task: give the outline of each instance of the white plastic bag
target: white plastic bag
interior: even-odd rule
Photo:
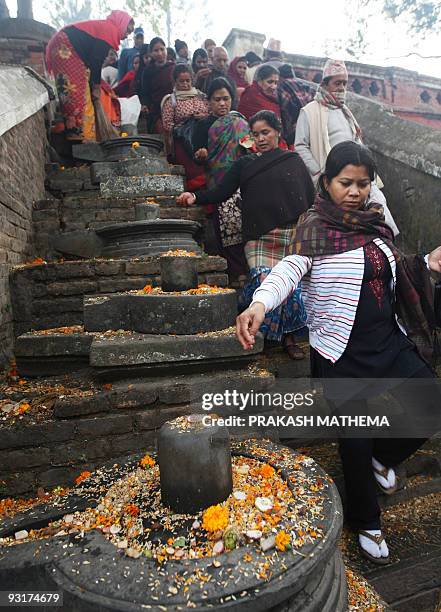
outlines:
[[[137,95],[135,95],[129,98],[118,98],[121,108],[121,125],[132,125],[136,127],[138,122],[139,117],[141,110],[141,104]]]

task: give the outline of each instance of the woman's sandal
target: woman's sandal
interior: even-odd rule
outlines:
[[[301,347],[297,343],[293,342],[291,338],[284,338],[282,344],[284,352],[286,352],[290,359],[295,360],[301,360],[305,358],[305,353]]]
[[[377,485],[382,492],[386,495],[391,495],[398,490],[398,478],[395,473],[395,484],[391,487],[385,487],[379,483],[377,479],[376,480]],[[388,474],[389,468],[384,467],[380,469],[372,466],[373,471],[377,474],[381,476],[387,481]]]
[[[363,556],[368,559],[372,562],[378,565],[386,565],[390,563],[390,554],[386,557],[375,557],[363,548],[359,540],[358,542],[359,548]],[[360,530],[358,533],[363,536],[369,539],[375,543],[380,547],[384,539],[383,534],[374,535],[364,530]]]

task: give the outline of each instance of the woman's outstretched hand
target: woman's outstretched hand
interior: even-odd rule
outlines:
[[[189,192],[184,192],[176,198],[176,200],[177,204],[185,206],[190,206],[194,204],[196,200],[196,198],[194,194]]]
[[[255,303],[238,316],[236,320],[236,333],[237,337],[244,349],[251,349],[254,345],[255,341],[255,337],[265,317],[265,305],[259,302],[255,302]]]
[[[441,273],[441,246],[439,246],[430,253],[428,259],[428,263],[431,271],[439,273]]]
[[[208,151],[206,148],[202,148],[198,150],[197,150],[194,155],[195,159],[199,161],[204,161],[207,159],[208,155]]]

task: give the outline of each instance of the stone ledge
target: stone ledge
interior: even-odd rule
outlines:
[[[26,333],[17,338],[15,346],[15,355],[18,357],[33,357],[48,356],[52,357],[59,356],[88,356],[93,337],[87,333],[64,334],[40,334]]]
[[[202,361],[219,358],[226,359],[238,357],[248,357],[260,353],[263,349],[263,337],[258,336],[255,346],[249,351],[245,351],[241,346],[235,336],[209,335],[158,336],[158,335],[129,334],[124,336],[114,337],[95,338],[92,344],[90,354],[90,362],[92,366],[108,368],[145,364],[151,365],[155,364]]]

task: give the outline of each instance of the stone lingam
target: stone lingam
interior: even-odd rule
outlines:
[[[217,425],[215,417],[192,415],[178,418],[164,425],[160,435],[158,455],[147,455],[80,474],[75,488],[49,506],[44,505],[5,521],[0,532],[0,581],[20,590],[43,589],[62,592],[65,610],[176,611],[191,608],[196,610],[315,611],[339,612],[348,609],[344,569],[337,544],[342,524],[341,506],[336,488],[323,471],[312,459],[269,441],[253,440],[229,443],[228,431]]]

